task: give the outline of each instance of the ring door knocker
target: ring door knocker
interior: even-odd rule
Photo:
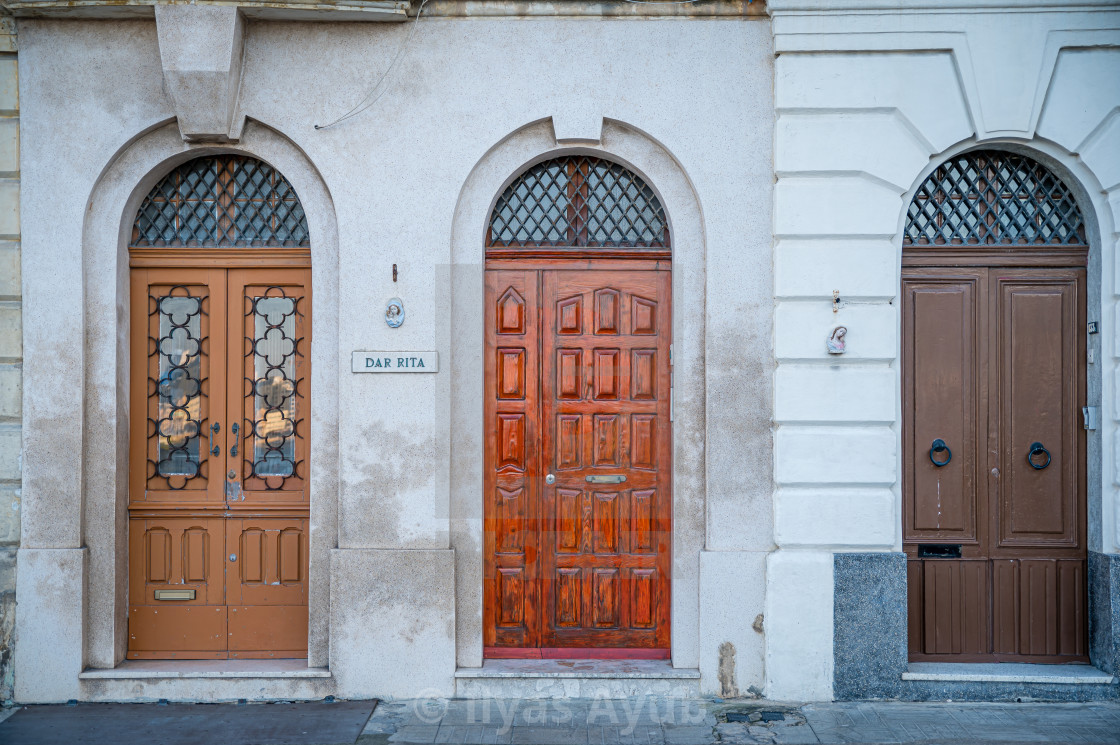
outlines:
[[[934,466],[939,467],[944,467],[950,463],[952,456],[952,452],[943,439],[938,438],[933,441],[929,453],[929,457]],[[937,459],[944,453],[943,460]]]
[[[1051,463],[1051,456],[1048,450],[1043,446],[1041,442],[1032,442],[1027,457],[1028,462],[1034,469],[1039,470],[1045,469]],[[1041,456],[1045,455],[1045,461],[1040,463],[1036,461],[1036,456]]]

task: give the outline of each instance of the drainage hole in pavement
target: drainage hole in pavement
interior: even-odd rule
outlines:
[[[726,723],[745,723],[749,724],[779,722],[786,721],[786,717],[785,713],[778,711],[755,710],[751,711],[730,711],[725,713],[722,718]]]

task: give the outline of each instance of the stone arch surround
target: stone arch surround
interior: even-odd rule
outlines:
[[[951,698],[955,700],[1015,698],[1028,694],[1040,698],[1077,700],[1115,697],[1109,686],[1071,689],[961,682],[937,683],[901,679],[908,666],[907,621],[908,606],[905,553],[837,552],[834,556],[834,658],[834,696],[838,699],[882,698],[923,699]],[[1091,193],[1096,188],[1094,175],[1079,165],[1075,157],[1050,143],[1036,141],[1029,144],[997,138],[981,141],[972,137],[932,157],[903,196],[903,209],[899,219],[896,268],[901,266],[902,240],[907,208],[930,173],[952,157],[977,149],[1004,150],[1028,156],[1048,168],[1072,190],[1084,217],[1089,248],[1086,301],[1089,319],[1099,319],[1102,296],[1100,221]],[[1088,616],[1091,662],[1107,672],[1115,672],[1114,652],[1109,649],[1109,642],[1093,632],[1104,616],[1115,616],[1115,610],[1093,582],[1100,579],[1102,551],[1109,527],[1103,523],[1102,466],[1104,427],[1089,433],[1087,453],[1087,545],[1089,552],[1089,599]],[[1102,406],[1102,364],[1087,366],[1087,401],[1089,406]],[[901,363],[894,365],[894,390],[901,392]],[[901,427],[897,425],[899,472],[901,482]],[[896,322],[901,326],[901,307],[895,304]],[[901,395],[897,397],[899,423],[901,422]],[[1096,350],[1098,359],[1103,359],[1100,342]],[[901,503],[898,527],[901,542]],[[897,358],[901,360],[901,337]]]
[[[311,234],[314,300],[311,386],[315,402],[312,418],[309,666],[326,665],[328,641],[329,551],[336,544],[337,478],[337,322],[338,239],[334,207],[326,185],[305,155],[284,136],[262,123],[250,121],[240,142],[219,147],[184,143],[173,119],[153,126],[120,149],[102,171],[86,203],[81,245],[82,317],[79,362],[81,427],[62,432],[63,446],[81,454],[58,467],[80,467],[79,492],[71,498],[31,506],[32,512],[49,516],[53,530],[65,529],[79,535],[84,568],[73,567],[75,578],[82,578],[83,610],[73,618],[63,615],[71,609],[58,608],[59,619],[38,617],[36,623],[72,627],[80,618],[81,659],[73,660],[72,685],[80,684],[76,673],[85,668],[112,668],[122,660],[126,650],[127,552],[128,389],[129,238],[137,207],[156,182],[170,169],[194,157],[217,153],[242,153],[268,162],[288,178],[304,206]],[[33,437],[53,437],[52,421],[41,416],[28,421]],[[23,680],[30,680],[33,661],[25,659]],[[79,698],[95,695],[84,680]],[[43,498],[35,490],[31,500]]]
[[[707,276],[704,221],[701,205],[685,171],[670,152],[645,134],[621,122],[604,119],[600,142],[558,142],[550,119],[526,125],[497,144],[478,162],[464,183],[455,212],[451,241],[451,323],[449,341],[455,373],[451,381],[451,543],[456,553],[456,634],[457,664],[462,668],[482,665],[482,410],[483,368],[477,351],[483,348],[483,294],[484,240],[490,212],[505,187],[527,168],[541,161],[567,154],[593,155],[616,161],[638,173],[656,192],[669,217],[673,252],[673,354],[674,358],[673,487],[672,665],[678,668],[701,668],[702,686],[718,691],[714,673],[718,663],[699,599],[706,535],[705,405],[706,367]],[[761,644],[757,650],[758,664],[752,664],[749,644],[744,644],[741,674],[748,685],[761,680]],[[766,364],[767,350],[759,349],[759,364]]]

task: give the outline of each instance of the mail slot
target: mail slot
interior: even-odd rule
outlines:
[[[621,474],[615,474],[611,475],[589,475],[585,477],[586,482],[597,484],[616,484],[625,482],[627,480],[625,475]]]
[[[155,590],[154,593],[155,600],[163,601],[178,600],[194,600],[196,596],[196,589],[174,589],[168,590]]]
[[[962,556],[960,544],[919,544],[918,549],[918,558],[935,558],[958,559]]]

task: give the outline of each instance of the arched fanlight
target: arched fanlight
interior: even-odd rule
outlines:
[[[197,158],[180,165],[162,178],[143,201],[136,217],[131,239],[132,247],[305,247],[309,245],[309,233],[305,214],[294,189],[278,171],[260,160],[240,155],[218,155]]]
[[[919,188],[909,207],[903,243],[914,246],[949,245],[1086,245],[1084,221],[1071,190],[1050,170],[1027,156],[996,150],[978,150],[953,157],[936,168]]]
[[[566,156],[536,164],[518,176],[499,198],[491,215],[487,243],[489,247],[667,248],[669,244],[668,224],[664,210],[658,198],[641,177],[621,165],[599,158],[587,156]]]

